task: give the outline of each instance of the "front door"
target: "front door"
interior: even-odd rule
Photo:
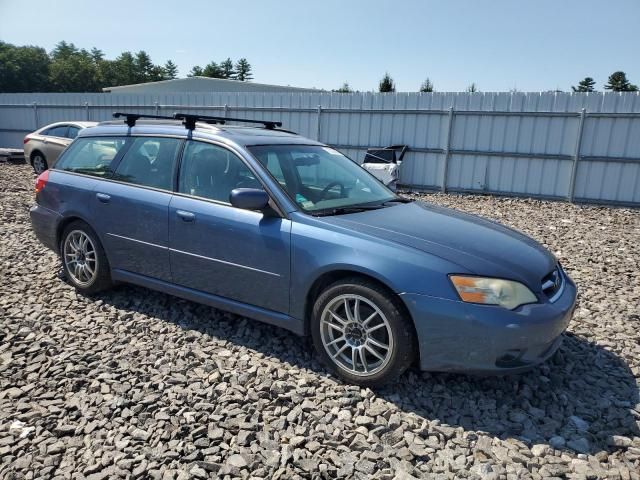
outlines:
[[[118,269],[171,282],[168,245],[168,213],[172,192],[175,163],[181,140],[171,138],[139,137],[134,139],[112,176],[113,181],[103,181],[98,183],[94,189],[93,208],[94,214],[112,269]]]
[[[229,204],[229,193],[235,188],[261,188],[260,184],[251,171],[238,156],[223,147],[205,142],[187,141],[180,168],[178,193],[171,200],[169,211],[169,244],[171,269],[174,283],[248,304],[283,313],[288,313],[289,303],[290,244],[291,221],[285,219],[233,207]]]

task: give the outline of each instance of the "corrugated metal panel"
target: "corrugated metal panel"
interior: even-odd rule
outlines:
[[[636,94],[601,93],[585,94],[553,93],[399,93],[395,94],[307,92],[272,93],[263,92],[183,93],[162,92],[154,94],[95,93],[63,94],[0,94],[0,146],[19,147],[24,134],[46,124],[63,120],[107,120],[115,110],[169,115],[178,110],[212,115],[281,120],[286,128],[335,146],[360,163],[367,147],[406,143],[412,150],[406,156],[400,174],[401,183],[417,187],[474,191],[545,197],[575,198],[581,200],[640,204],[640,96]],[[580,111],[586,111],[582,122]]]

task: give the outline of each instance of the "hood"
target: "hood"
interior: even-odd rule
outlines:
[[[542,278],[553,270],[557,262],[554,256],[536,241],[517,231],[492,221],[476,216],[422,202],[413,202],[380,209],[322,218],[330,223],[418,249],[462,266],[475,274],[516,280],[526,284],[534,291],[540,292]]]

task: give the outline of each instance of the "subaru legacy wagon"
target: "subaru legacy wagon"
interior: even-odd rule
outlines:
[[[332,372],[352,383],[374,386],[393,380],[415,361],[424,371],[509,372],[525,370],[548,359],[558,348],[574,309],[577,288],[554,256],[537,242],[516,231],[483,218],[397,196],[356,163],[333,148],[282,129],[278,122],[257,122],[260,126],[230,126],[230,119],[175,114],[177,120],[120,114],[125,117],[82,130],[53,167],[36,180],[36,205],[30,210],[33,228],[40,241],[60,255],[67,278],[79,292],[90,295],[119,282],[135,284],[208,305],[311,336],[319,356]]]

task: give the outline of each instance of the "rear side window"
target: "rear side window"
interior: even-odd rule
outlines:
[[[111,174],[111,164],[117,154],[124,145],[127,139],[120,137],[94,137],[92,138],[80,138],[73,142],[63,155],[56,165],[56,169],[73,172],[97,176],[107,176]]]
[[[67,125],[61,125],[63,126],[59,126],[53,127],[43,132],[43,135],[50,136],[62,137],[66,137],[67,133],[68,127]]]
[[[138,137],[133,142],[118,165],[113,178],[124,182],[167,190],[172,190],[176,157],[182,140],[172,138]]]

